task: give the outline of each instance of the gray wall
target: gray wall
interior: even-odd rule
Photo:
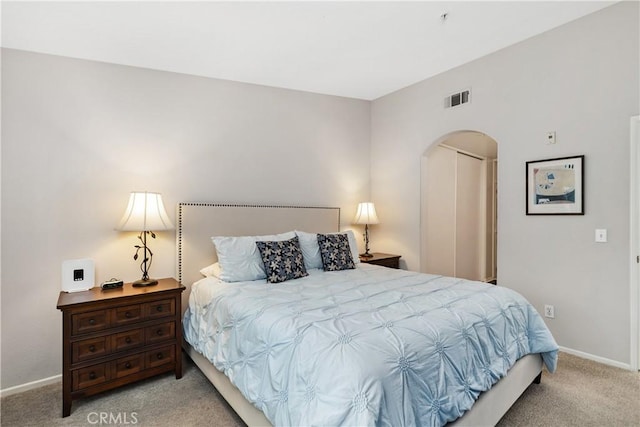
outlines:
[[[63,260],[88,257],[95,260],[97,282],[115,277],[133,281],[141,276],[137,264],[132,259],[137,234],[114,232],[132,190],[161,191],[171,219],[175,219],[175,204],[182,201],[202,201],[341,206],[344,224],[349,225],[358,202],[369,198],[370,102],[306,93],[4,49],[2,55],[2,377],[0,389],[61,374],[61,315],[56,309]],[[150,245],[155,254],[151,273],[153,277],[175,276],[175,232],[162,232]]]
[[[544,304],[555,304],[556,318],[547,322],[556,339],[562,346],[621,363],[630,363],[629,253],[629,117],[639,114],[639,14],[637,2],[624,2],[374,101],[372,107],[372,193],[381,221],[374,237],[375,247],[403,255],[406,268],[420,270],[420,157],[431,144],[447,133],[458,130],[478,130],[498,141],[498,283],[521,292],[542,312]],[[525,161],[585,154],[585,216],[525,216]],[[443,100],[449,93],[472,87],[472,104],[444,111]],[[595,228],[608,228],[609,244],[594,244]],[[557,131],[557,145],[545,145],[545,132]]]
[[[629,364],[629,202],[629,117],[639,114],[638,3],[623,3],[369,103],[361,101],[2,49],[2,319],[2,389],[61,373],[61,317],[55,306],[60,286],[60,268],[62,260],[87,257],[96,260],[96,281],[116,276],[130,281],[139,277],[138,265],[131,260],[135,234],[114,232],[131,190],[161,191],[173,220],[177,201],[210,201],[330,205],[342,207],[343,225],[351,221],[357,202],[373,197],[382,223],[372,228],[372,249],[402,254],[404,267],[420,270],[420,158],[428,147],[442,136],[456,130],[477,130],[492,136],[499,143],[499,283],[524,293],[541,312],[544,304],[555,304],[557,317],[548,323],[560,345],[615,361]],[[586,216],[528,218],[524,213],[524,162],[575,154],[586,155]],[[159,277],[175,275],[174,232],[165,232],[152,242],[155,255],[151,275]],[[444,96],[470,86],[474,92],[472,104],[445,112],[442,108]],[[593,229],[609,228],[609,244],[594,244]],[[557,131],[558,145],[544,145],[546,131]]]

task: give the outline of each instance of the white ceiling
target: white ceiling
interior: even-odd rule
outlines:
[[[615,3],[611,1],[601,2],[552,1],[442,2],[240,2],[49,2],[2,1],[2,46],[12,48],[279,87],[370,100],[374,99],[485,55]],[[441,19],[443,13],[448,13],[446,21]]]

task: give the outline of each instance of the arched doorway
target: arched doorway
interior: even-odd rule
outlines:
[[[463,130],[448,134],[437,140],[423,153],[421,164],[421,270],[425,272],[482,281],[495,281],[497,277],[497,142],[486,134],[475,131]]]

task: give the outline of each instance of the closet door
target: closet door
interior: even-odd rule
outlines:
[[[482,234],[484,228],[481,221],[485,216],[480,213],[484,205],[482,198],[485,193],[482,187],[485,181],[483,175],[482,160],[457,152],[457,180],[455,201],[456,205],[455,226],[455,276],[462,278],[474,280],[482,280],[482,266],[481,245],[485,243]]]
[[[456,191],[456,151],[440,147],[436,147],[429,155],[427,161],[427,171],[423,179],[424,190],[426,194],[426,204],[423,209],[424,220],[426,235],[423,266],[426,266],[425,272],[449,276],[455,276],[455,253],[456,201],[455,197]]]

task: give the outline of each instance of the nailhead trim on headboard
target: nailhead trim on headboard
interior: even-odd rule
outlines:
[[[285,208],[289,209],[293,208],[308,209],[337,209],[338,213],[338,229],[340,229],[340,208],[334,207],[312,206],[279,205],[240,204],[226,203],[195,202],[179,202],[177,209],[177,215],[178,223],[176,236],[177,240],[177,245],[178,255],[177,259],[178,281],[182,284],[182,229],[183,219],[182,215],[184,206],[200,206],[223,207],[264,208]]]

